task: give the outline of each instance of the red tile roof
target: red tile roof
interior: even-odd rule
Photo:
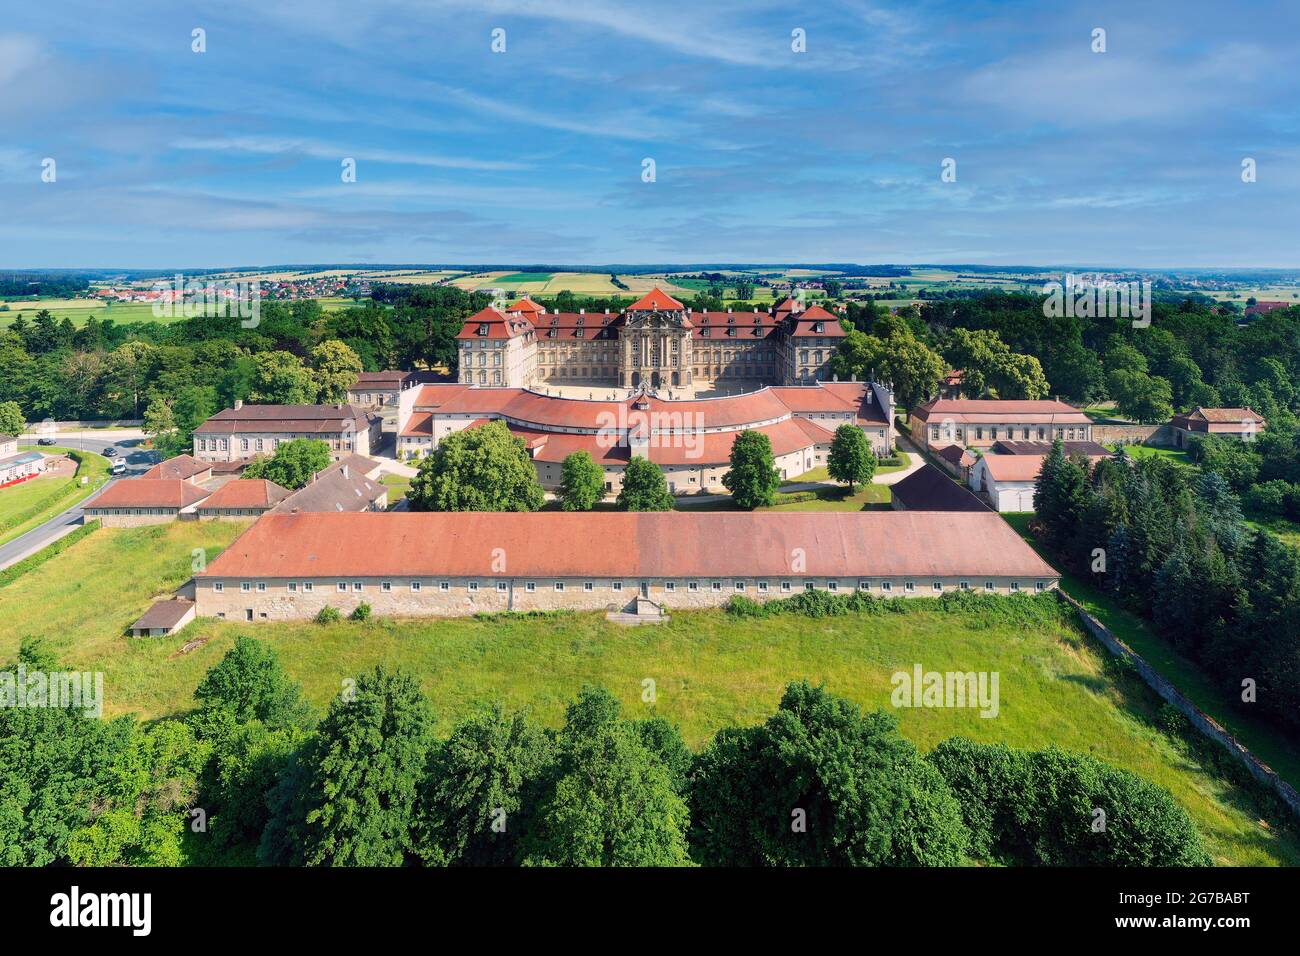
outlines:
[[[795,314],[791,320],[790,333],[791,337],[845,337],[847,333],[837,317],[818,305],[813,305],[801,312]]]
[[[394,370],[373,372],[361,372],[351,388],[353,390],[364,390],[373,388],[394,387],[400,387],[413,373],[408,371]]]
[[[497,568],[502,547],[509,556],[509,577],[618,577],[641,578],[736,576],[882,577],[989,576],[1054,580],[1059,576],[997,514],[991,512],[876,511],[855,513],[609,512],[571,513],[268,513],[260,518],[196,578],[347,578],[360,576],[504,578]],[[797,576],[789,564],[800,555],[806,566]]]
[[[432,412],[417,411],[410,416],[400,433],[400,437],[427,437],[432,435]]]
[[[642,401],[658,427],[680,420],[678,427],[709,428],[738,426],[779,419],[800,412],[855,412],[858,424],[886,424],[886,411],[874,400],[866,402],[870,387],[861,383],[821,383],[812,386],[770,387],[741,395],[673,402],[657,398],[613,400],[587,400],[550,396],[522,388],[470,387],[462,385],[424,385],[413,407],[440,415],[505,416],[525,426],[582,428],[595,429],[633,424],[645,414],[635,408]],[[425,421],[412,418],[403,434],[429,434]]]
[[[206,462],[202,462],[187,454],[181,454],[165,460],[155,465],[139,477],[146,479],[190,479],[196,475],[211,471],[212,465]]]
[[[345,431],[362,432],[369,428],[371,417],[363,408],[349,404],[302,405],[245,405],[240,408],[225,409],[215,414],[195,429],[195,434],[278,433],[331,434]]]
[[[523,313],[513,313],[508,315],[492,307],[486,307],[465,320],[461,330],[457,335],[457,339],[470,339],[489,338],[494,339],[513,338],[533,331],[533,325]]]
[[[237,509],[269,508],[290,494],[289,490],[271,481],[264,479],[235,479],[224,484],[211,494],[200,506],[200,510],[219,509]]]
[[[1191,412],[1173,417],[1171,424],[1176,427],[1202,431],[1239,431],[1251,425],[1258,427],[1265,425],[1265,419],[1249,408],[1207,408],[1198,406]]]
[[[87,509],[134,507],[152,507],[185,508],[208,497],[209,492],[187,481],[179,479],[145,479],[141,478],[115,481],[109,485],[92,501],[87,505]]]
[[[628,307],[628,311],[653,310],[664,311],[681,310],[685,308],[684,304],[669,295],[656,286],[648,293]]]
[[[923,422],[951,420],[955,423],[988,424],[1017,423],[1091,424],[1091,419],[1081,411],[1063,402],[1050,400],[940,399],[918,406],[912,414]]]
[[[507,307],[506,311],[511,312],[545,313],[545,309],[526,296],[523,296]]]

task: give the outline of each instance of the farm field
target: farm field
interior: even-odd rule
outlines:
[[[10,325],[22,314],[30,323],[38,312],[47,308],[58,322],[67,318],[80,328],[92,314],[101,321],[111,319],[119,325],[146,322],[169,323],[175,319],[155,317],[153,313],[153,306],[149,303],[122,302],[110,303],[95,299],[48,299],[44,300],[4,300],[1,304],[8,306],[8,311],[0,311],[0,328]]]
[[[698,748],[723,726],[756,723],[773,711],[787,680],[807,678],[866,707],[890,709],[890,675],[920,663],[928,669],[994,671],[1000,673],[1000,709],[997,719],[983,719],[976,710],[898,709],[903,733],[925,751],[953,734],[1030,748],[1055,743],[1131,769],[1167,787],[1195,819],[1218,863],[1240,865],[1300,864],[1296,834],[1264,816],[1251,793],[1226,780],[1178,730],[1170,730],[1160,701],[1133,677],[1114,668],[1063,608],[1026,599],[1019,614],[956,613],[925,600],[895,613],[741,619],[718,610],[677,613],[667,625],[626,629],[610,624],[599,613],[482,619],[242,625],[205,619],[166,639],[128,639],[122,631],[151,601],[189,578],[192,548],[206,548],[209,558],[233,539],[242,526],[224,522],[188,522],[139,529],[101,529],[0,591],[0,654],[9,659],[35,623],[67,665],[105,672],[106,716],[132,712],[145,719],[176,714],[191,707],[193,688],[242,632],[269,641],[315,706],[323,708],[345,679],[380,662],[411,671],[431,696],[442,732],[483,701],[530,708],[546,725],[559,726],[565,705],[585,683],[602,683],[636,713],[645,677],[657,682],[657,712],[680,725],[687,743]],[[197,640],[206,642],[188,654],[178,653],[183,644]]]

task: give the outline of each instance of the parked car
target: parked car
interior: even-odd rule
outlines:
[[[118,454],[118,450],[114,446],[110,446],[105,448],[102,454],[106,457],[112,458]]]
[[[117,457],[111,461],[111,474],[116,475],[120,475],[125,473],[127,469],[127,464],[125,458],[121,457]]]
[[[56,443],[53,437],[42,437],[37,440],[37,444],[40,446],[52,446]]]

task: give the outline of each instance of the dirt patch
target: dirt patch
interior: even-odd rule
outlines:
[[[201,638],[187,642],[177,651],[170,656],[169,659],[175,659],[187,654],[201,647],[207,643],[210,638]]]

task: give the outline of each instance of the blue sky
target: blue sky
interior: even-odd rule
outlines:
[[[0,27],[0,267],[187,267],[320,262],[930,262],[1142,266],[1300,266],[1300,4],[1274,3],[927,2],[782,4],[721,2],[236,0],[199,4],[56,1],[9,5]],[[357,182],[340,182],[342,158],[357,160]],[[191,30],[206,29],[207,52],[191,52]],[[941,162],[956,159],[957,182],[940,182]],[[1257,182],[1241,183],[1244,157],[1257,161]],[[1090,51],[1095,27],[1106,29],[1106,53]],[[57,181],[40,181],[45,157],[56,159]],[[493,29],[505,29],[506,52],[491,51]],[[791,51],[794,29],[806,31],[806,52]],[[645,157],[656,163],[656,182],[640,178]]]

